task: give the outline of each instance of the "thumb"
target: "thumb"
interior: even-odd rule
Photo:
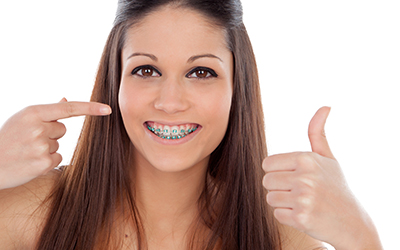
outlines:
[[[66,98],[64,96],[59,102],[59,103],[68,102]]]
[[[312,151],[320,155],[328,158],[335,159],[330,149],[325,133],[325,124],[331,109],[330,107],[323,107],[319,109],[311,120],[309,125],[308,134],[311,145]]]

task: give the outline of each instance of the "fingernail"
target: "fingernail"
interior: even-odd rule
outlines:
[[[100,109],[101,114],[106,115],[107,115],[111,114],[112,111],[110,107],[109,106],[105,106]]]
[[[68,102],[66,98],[64,96],[60,101],[60,103],[64,102]]]

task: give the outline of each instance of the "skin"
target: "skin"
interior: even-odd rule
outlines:
[[[263,180],[264,187],[269,191],[266,198],[269,205],[275,208],[274,214],[278,221],[306,233],[312,237],[329,243],[338,250],[353,249],[382,249],[376,229],[370,218],[350,190],[346,182],[338,162],[334,157],[330,149],[324,130],[325,123],[330,111],[330,107],[323,107],[316,112],[309,125],[309,136],[312,152],[298,152],[274,155],[266,158],[263,163],[263,168],[266,173]]]
[[[171,238],[182,239],[197,210],[196,202],[203,187],[209,156],[222,140],[227,127],[232,95],[233,69],[233,58],[225,43],[224,32],[211,26],[200,14],[185,10],[165,9],[146,17],[139,25],[128,31],[126,43],[122,53],[122,64],[123,68],[119,99],[122,117],[129,136],[134,146],[133,153],[135,161],[134,170],[135,185],[138,203],[146,215],[146,225],[152,233],[152,239],[159,248],[176,245]],[[189,142],[179,145],[162,145],[149,138],[143,125],[144,121],[151,121],[196,123],[202,126],[198,134]],[[143,65],[150,65],[158,69],[159,73],[153,72],[150,76],[142,77],[143,71],[132,75],[133,69]],[[218,76],[214,77],[209,73],[204,77],[198,72],[192,72],[197,66],[212,69]],[[201,55],[214,55],[201,57],[193,61],[189,59]],[[158,59],[151,58],[141,54],[150,54]],[[130,57],[133,53],[140,53],[141,55]]]
[[[233,57],[226,47],[223,31],[215,28],[201,15],[193,11],[170,8],[164,8],[147,16],[139,25],[129,30],[126,45],[122,53],[122,63],[123,69],[119,100],[124,123],[134,147],[133,153],[135,161],[132,174],[136,184],[135,188],[139,210],[144,211],[145,225],[149,237],[149,249],[184,249],[184,234],[190,225],[196,213],[196,201],[202,186],[210,153],[217,147],[226,130],[232,94]],[[311,250],[321,246],[320,239],[329,242],[339,249],[382,249],[372,223],[348,188],[337,162],[331,152],[323,131],[330,109],[325,107],[319,110],[310,123],[309,136],[313,152],[298,152],[267,157],[262,166],[266,173],[263,184],[269,192],[265,200],[275,209],[275,217],[281,223],[280,228],[284,250],[299,249]],[[77,115],[107,115],[111,110],[100,111],[107,106],[95,103],[69,103],[63,99],[62,103],[37,106],[25,110],[11,118],[0,131],[0,147],[12,146],[7,154],[0,155],[3,183],[0,192],[0,244],[8,249],[31,249],[39,234],[43,220],[42,213],[32,214],[57,180],[59,173],[51,169],[59,163],[61,157],[57,155],[58,143],[53,142],[65,134],[65,128],[57,120]],[[157,144],[146,135],[143,123],[151,120],[170,121],[186,121],[200,124],[202,128],[193,140],[181,145],[169,146]],[[191,70],[198,66],[212,68],[219,76],[202,79],[197,79],[201,74],[189,74],[195,78],[186,77]],[[145,77],[131,74],[132,70],[141,65],[153,65],[161,74],[150,74]],[[29,142],[37,142],[27,148],[36,149],[39,145],[44,148],[39,154],[30,149],[25,156],[19,149]],[[191,57],[205,54],[219,57],[204,57],[188,62]],[[21,137],[17,137],[21,131],[25,132]],[[41,128],[42,133],[37,133],[37,128]],[[134,53],[142,54],[130,57]],[[122,249],[129,249],[127,245]]]
[[[52,187],[59,177],[60,171],[53,170],[62,160],[61,155],[57,153],[58,147],[57,140],[65,134],[66,130],[65,126],[57,120],[82,115],[107,115],[111,113],[110,107],[105,104],[81,102],[68,102],[64,97],[59,103],[54,104],[31,106],[19,112],[10,118],[2,127],[0,131],[0,218],[0,245],[6,249],[32,249],[38,236],[44,220],[43,211],[34,213],[49,193]]]
[[[28,182],[38,176],[45,174],[59,165],[62,160],[62,156],[57,152],[59,145],[57,140],[64,136],[66,132],[65,126],[57,120],[76,116],[87,115],[107,115],[111,113],[111,109],[108,105],[97,103],[75,102],[69,102],[64,98],[57,104],[31,106],[19,112],[9,119],[2,127],[0,131],[0,158],[2,159],[0,165],[0,189],[15,187]]]

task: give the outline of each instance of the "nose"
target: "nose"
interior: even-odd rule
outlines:
[[[177,79],[166,80],[162,85],[159,91],[158,97],[154,103],[154,107],[158,110],[164,111],[165,113],[172,114],[184,111],[188,109],[190,104],[185,93],[186,91],[184,87],[184,83],[179,82]]]

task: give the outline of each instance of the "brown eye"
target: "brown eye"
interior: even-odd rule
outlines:
[[[208,76],[210,74],[206,71],[201,69],[202,70],[197,70],[195,73],[196,77],[200,78],[204,78]]]
[[[219,76],[214,72],[216,71],[213,70],[208,68],[202,67],[197,67],[189,72],[186,76],[186,77],[191,78],[203,79],[207,79]]]
[[[153,69],[149,68],[143,68],[141,71],[142,76],[147,77],[149,77],[153,75]]]
[[[141,77],[144,78],[153,77],[157,77],[161,76],[161,72],[160,74],[154,67],[147,65],[143,66],[141,66],[134,69],[131,73],[132,75],[136,75]]]

